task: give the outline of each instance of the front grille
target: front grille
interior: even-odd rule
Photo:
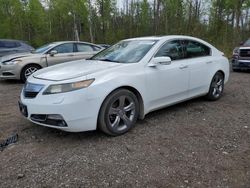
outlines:
[[[250,49],[241,49],[240,52],[240,57],[250,57]]]
[[[42,89],[43,89],[44,85],[37,84],[27,83],[24,85],[23,91],[24,97],[27,98],[35,98]]]

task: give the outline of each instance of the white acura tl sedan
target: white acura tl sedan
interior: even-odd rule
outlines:
[[[205,96],[210,100],[216,100],[220,98],[223,92],[224,84],[228,81],[229,75],[229,63],[224,54],[208,43],[202,40],[196,38],[185,36],[164,36],[162,37],[150,37],[136,38],[124,40],[99,53],[88,60],[80,60],[43,69],[36,72],[29,77],[22,91],[19,103],[20,110],[24,116],[31,121],[40,125],[72,132],[77,132],[93,130],[98,128],[110,135],[120,135],[125,133],[133,127],[138,119],[143,119],[147,113],[162,108],[199,96]]]

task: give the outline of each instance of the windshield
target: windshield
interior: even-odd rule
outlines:
[[[157,41],[158,40],[133,40],[129,41],[122,41],[114,45],[109,48],[102,51],[96,55],[89,59],[94,60],[107,61],[121,63],[135,63],[140,61],[147,53]]]
[[[44,53],[45,52],[52,47],[55,46],[55,43],[49,43],[51,44],[47,44],[38,48],[31,53]]]
[[[250,39],[249,39],[243,44],[246,46],[250,46]]]

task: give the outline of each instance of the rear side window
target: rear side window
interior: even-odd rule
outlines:
[[[183,51],[181,43],[179,40],[174,40],[176,41],[171,41],[164,44],[160,49],[155,56],[156,57],[168,56],[169,57],[173,60],[176,60],[183,59]]]
[[[184,57],[185,58],[191,58],[207,56],[211,55],[211,49],[208,47],[198,42],[194,41],[185,40],[184,42],[183,40]]]
[[[21,46],[21,44],[19,42],[15,41],[0,41],[0,48],[16,48]]]
[[[91,45],[83,44],[76,44],[77,47],[77,51],[80,52],[93,52],[94,50],[92,46]]]

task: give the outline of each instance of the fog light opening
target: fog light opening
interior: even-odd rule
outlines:
[[[31,120],[35,121],[36,122],[52,126],[63,127],[67,127],[67,124],[61,115],[57,114],[47,114],[49,115],[43,114],[44,115],[38,114],[32,114],[31,116]]]

